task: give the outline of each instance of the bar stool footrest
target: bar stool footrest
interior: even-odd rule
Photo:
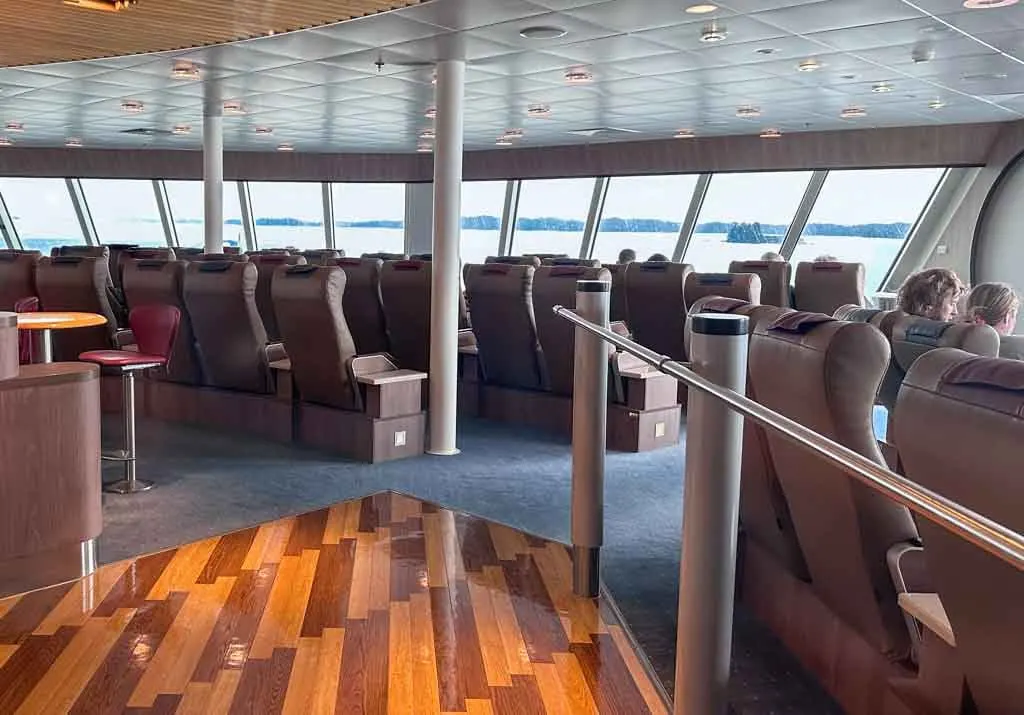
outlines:
[[[153,482],[138,479],[134,480],[124,479],[104,485],[102,489],[106,492],[120,494],[131,494],[146,491],[150,489],[154,486]]]
[[[130,457],[126,449],[117,449],[115,450],[109,450],[102,453],[101,459],[107,461],[116,461],[121,462],[134,460],[134,457]]]

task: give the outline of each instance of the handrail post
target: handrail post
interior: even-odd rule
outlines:
[[[690,390],[688,398],[682,547],[680,572],[674,705],[675,715],[723,715],[726,710],[730,665],[743,426],[743,417],[718,399],[699,390]],[[748,317],[729,314],[700,314],[692,317],[691,369],[708,380],[741,394],[745,393],[748,332]]]
[[[571,531],[573,550],[573,590],[576,595],[591,598],[598,596],[600,580],[599,554],[603,539],[603,504],[607,409],[608,347],[600,336],[580,327],[575,327],[574,376],[572,406],[572,452]],[[577,283],[576,313],[582,318],[607,329],[609,325],[610,282],[580,279]]]

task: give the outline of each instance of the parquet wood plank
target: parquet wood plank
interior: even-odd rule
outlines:
[[[0,668],[2,668],[7,661],[19,647],[17,644],[0,644]]]
[[[352,575],[352,579],[347,618],[352,619],[366,619],[369,613],[372,577],[373,552],[376,541],[376,535],[356,532],[355,538],[356,544]]]
[[[147,595],[148,600],[164,600],[172,590],[185,590],[196,583],[221,540],[209,539],[180,547],[172,559]]]
[[[20,594],[0,599],[0,620],[8,613],[8,611],[18,603],[21,598]]]
[[[390,602],[391,562],[391,536],[389,527],[383,527],[377,530],[377,541],[373,544],[372,553],[371,582],[369,602],[369,610],[388,611]]]
[[[345,503],[345,510],[342,534],[342,538],[347,539],[355,539],[360,532],[360,519],[362,508],[362,500],[355,500]]]
[[[483,573],[491,588],[490,594],[500,633],[510,674],[531,675],[533,672],[532,665],[520,626],[517,619],[502,569],[498,567],[486,567]]]
[[[413,684],[413,663],[411,639],[411,616],[409,601],[400,601],[391,603],[389,616],[388,671],[388,715],[407,715],[412,712],[415,698]]]
[[[301,629],[309,601],[320,552],[316,550],[304,550],[301,556],[285,556],[279,565],[278,576],[275,581],[267,607],[260,622],[250,653],[250,658],[270,658],[274,649],[280,647],[297,648]]]
[[[206,584],[212,584],[220,576],[238,576],[246,557],[259,529],[254,527],[230,533],[220,538],[198,578],[195,583]]]
[[[511,686],[510,674],[500,630],[491,597],[489,586],[482,582],[482,578],[469,578],[468,586],[488,685],[493,686]]]
[[[94,617],[106,617],[112,615],[119,608],[137,608],[143,606],[149,593],[175,555],[177,550],[173,549],[142,557],[130,563],[128,567],[93,612]]]
[[[213,683],[190,683],[186,688],[175,715],[206,715],[210,710],[210,702],[213,691]]]
[[[75,582],[69,591],[60,602],[42,621],[33,633],[39,635],[52,635],[61,626],[84,626],[96,605],[104,599],[129,566],[131,562],[126,561],[113,564],[108,568],[101,569]]]
[[[264,564],[279,563],[284,554],[285,549],[290,539],[291,532],[295,524],[294,518],[288,518],[262,525],[257,533],[242,565],[242,570],[256,571]]]
[[[668,715],[666,706],[654,683],[641,663],[631,644],[627,635],[620,625],[610,625],[607,629],[611,636],[619,653],[622,658],[650,711],[655,715]]]
[[[328,515],[324,531],[323,544],[338,544],[344,537],[346,514],[350,503],[346,503],[338,504],[331,506],[328,511]]]
[[[416,695],[413,711],[414,715],[434,715],[440,711],[440,705],[432,620],[429,593],[419,593],[410,595],[410,610],[413,663],[413,682]]]
[[[229,712],[242,676],[242,670],[237,669],[219,671],[213,680],[210,699],[207,706],[209,715],[225,715]]]
[[[65,584],[49,589],[44,589],[26,594],[19,599],[0,620],[0,644],[17,644],[25,640],[46,618],[52,610],[60,604],[65,596],[72,589],[72,584]]]
[[[330,715],[334,713],[340,684],[341,670],[344,655],[345,629],[333,628],[325,628],[322,634],[316,672],[316,683],[311,703],[310,715]]]
[[[426,552],[428,587],[433,588],[445,587],[448,582],[446,567],[446,555],[443,535],[441,529],[441,519],[440,514],[436,513],[426,513],[422,516]]]
[[[27,636],[0,669],[0,713],[11,713],[16,711],[38,682],[47,672],[76,633],[78,629],[71,627],[61,627],[51,636]]]
[[[467,709],[467,715],[494,715],[494,711],[490,700],[479,700],[469,699],[466,701]]]
[[[504,525],[488,522],[487,526],[498,559],[505,561],[515,561],[517,554],[530,554],[530,548],[525,537],[522,533]]]
[[[316,686],[317,666],[320,654],[321,638],[307,638],[299,638],[294,658],[292,669],[282,710],[283,715],[308,715]]]
[[[298,556],[303,549],[317,549],[323,544],[329,509],[321,509],[316,511],[303,514],[297,517],[284,553],[285,555]]]
[[[304,610],[304,619],[301,626],[300,635],[304,637],[319,637],[323,629],[343,627],[346,619],[351,582],[355,544],[353,540],[345,540],[338,544],[325,544],[321,546],[307,606]]]
[[[571,715],[575,712],[571,704],[559,678],[556,664],[538,663],[534,665],[534,674],[547,715]]]
[[[233,715],[250,715],[255,712],[264,715],[278,715],[282,710],[296,650],[289,648],[276,648],[269,659],[261,659],[251,658],[246,661],[238,687],[229,712]]]
[[[572,653],[559,653],[554,656],[555,671],[560,685],[574,713],[584,713],[588,715],[594,715],[599,711],[577,658]]]

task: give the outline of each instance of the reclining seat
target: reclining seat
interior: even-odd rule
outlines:
[[[258,278],[256,267],[249,262],[226,261],[195,261],[187,264],[183,284],[184,303],[191,318],[203,372],[210,387],[265,394],[275,391],[269,363],[267,336],[255,302],[255,289]]]
[[[183,296],[183,283],[187,262],[181,261],[156,259],[124,260],[123,285],[126,299],[129,309],[152,304],[174,306],[180,313],[178,328],[165,370],[158,373],[158,378],[182,384],[203,385],[203,377],[191,321]]]
[[[744,423],[743,448],[741,468],[740,523],[744,533],[772,556],[795,577],[805,581],[809,580],[806,563],[799,545],[791,514],[770,454],[765,428],[747,419]],[[702,313],[723,313],[748,316],[748,329],[751,336],[758,326],[769,325],[792,311],[774,306],[756,305],[734,298],[710,296],[699,299],[691,306],[686,326],[686,347],[689,355],[692,334],[690,316]],[[747,397],[759,401],[749,378],[747,384]]]
[[[268,253],[253,256],[250,253],[250,262],[254,264],[257,270],[256,299],[256,304],[262,320],[270,342],[280,342],[282,333],[275,313],[272,295],[272,285],[276,269],[282,265],[306,265],[306,259],[300,256],[291,255],[286,252]]]
[[[625,276],[630,264],[603,264],[604,268],[610,272],[611,276],[610,317],[611,322],[621,321],[629,325],[628,309],[625,282]]]
[[[865,305],[864,289],[865,285],[865,272],[864,265],[859,263],[825,262],[799,262],[796,272],[794,287],[794,307],[798,310],[832,315],[838,307],[848,304]]]
[[[381,294],[380,280],[383,261],[375,258],[340,258],[333,262],[342,269],[346,277],[346,284],[344,292],[344,309],[348,325],[359,355],[388,352],[389,348],[388,334]]]
[[[1019,533],[1024,533],[1024,482],[1021,478],[1020,447],[1024,438],[1024,362],[980,357],[959,350],[943,349],[922,356],[908,373],[896,407],[897,425],[895,437],[908,478]],[[930,574],[955,635],[957,660],[964,673],[977,712],[987,715],[1019,714],[1024,700],[1024,607],[1024,573],[928,520],[918,520],[928,557]]]
[[[95,313],[106,317],[107,323],[101,326],[54,331],[52,337],[54,361],[75,361],[81,353],[92,350],[102,350],[114,347],[114,337],[118,330],[117,316],[110,302],[108,265],[105,257],[59,256],[41,259],[36,270],[36,283],[41,309],[45,311],[69,311]]]
[[[597,259],[584,259],[564,257],[546,258],[541,260],[541,266],[579,266],[593,268],[601,268],[601,262]]]
[[[665,262],[631,263],[625,274],[625,289],[629,312],[628,326],[636,342],[675,360],[683,361],[687,359],[684,343],[684,328],[687,312],[684,288],[687,276],[693,269],[689,264]]]
[[[384,262],[381,268],[380,281],[380,291],[389,338],[390,351],[400,367],[429,373],[430,355],[430,303],[432,272],[430,262],[401,260]]]
[[[193,255],[189,260],[197,262],[222,262],[226,261],[235,262],[241,262],[245,263],[250,261],[249,255],[237,252],[228,252],[226,247],[224,253],[207,253],[203,252]]]
[[[314,265],[332,265],[336,259],[344,257],[344,251],[331,249],[317,249],[313,250],[307,250],[301,251],[300,255],[306,259],[307,264]]]
[[[176,260],[189,261],[196,260],[196,258],[204,254],[204,249],[195,247],[179,247],[175,249],[174,248]]]
[[[146,247],[142,248],[126,248],[118,251],[116,255],[112,252],[110,262],[111,272],[117,275],[114,279],[122,297],[124,296],[123,283],[123,274],[125,265],[132,260],[176,260],[175,252],[173,248]],[[125,303],[127,308],[127,299]]]
[[[474,316],[474,332],[484,382],[505,387],[533,390],[548,390],[548,381],[535,321],[532,291],[535,267],[531,265],[511,265],[503,263],[469,264],[464,270],[468,302]]]
[[[750,273],[758,275],[761,281],[761,304],[787,308],[791,307],[792,301],[792,265],[785,261],[732,261],[729,266],[729,273]]]
[[[739,299],[754,305],[760,305],[761,286],[760,279],[756,274],[726,273],[702,273],[692,272],[687,275],[684,286],[684,299],[688,308],[701,298],[708,296],[715,296]]]
[[[0,311],[13,311],[16,303],[22,299],[36,297],[35,272],[42,255],[38,251],[20,252],[0,250]]]
[[[766,430],[771,458],[790,509],[801,550],[805,558],[813,589],[832,611],[891,662],[905,658],[910,654],[910,635],[900,611],[887,560],[890,553],[903,550],[918,539],[909,510],[846,476],[843,472],[772,431]],[[822,314],[793,312],[755,329],[750,348],[748,378],[759,403],[884,466],[873,432],[872,409],[877,389],[889,359],[889,346],[880,332],[868,324],[843,322]]]
[[[839,307],[834,314],[834,318],[851,322],[863,322],[874,326],[880,330],[885,338],[891,343],[893,329],[896,323],[904,314],[899,311],[889,311],[863,307],[853,304],[848,304]],[[894,367],[894,360],[891,354],[890,362],[879,388],[876,404],[888,407],[882,400],[882,395],[890,395],[889,402],[894,401],[904,374]],[[895,453],[886,454],[891,469],[899,466],[895,460]],[[891,447],[887,443],[886,450]]]
[[[531,255],[527,256],[487,256],[484,264],[526,265],[528,266],[539,267],[542,265],[541,259],[536,256]]]
[[[109,246],[68,245],[51,248],[51,257],[79,257],[102,258],[107,268],[107,300],[116,318],[116,325],[127,327],[127,312],[119,284],[114,275],[118,264],[111,260],[111,250]]]
[[[375,253],[365,253],[361,254],[361,258],[372,258],[384,261],[399,261],[408,260],[409,257],[403,253],[373,252]]]

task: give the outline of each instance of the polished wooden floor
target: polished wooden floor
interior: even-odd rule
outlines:
[[[569,556],[565,546],[395,493],[384,493],[107,566],[83,580],[0,601],[0,713],[374,713],[466,713],[506,715],[581,713],[666,713],[664,702],[608,602],[573,597]]]

